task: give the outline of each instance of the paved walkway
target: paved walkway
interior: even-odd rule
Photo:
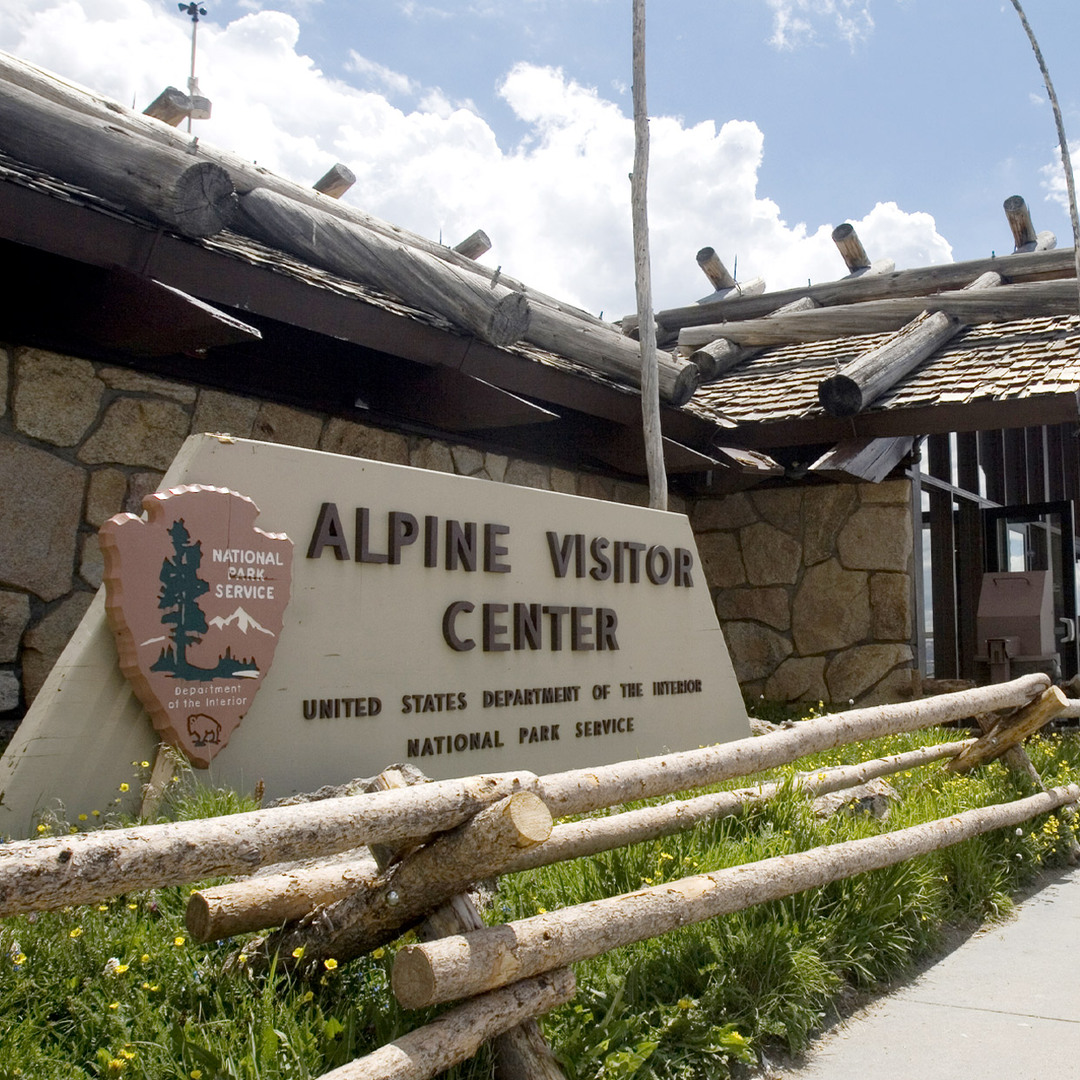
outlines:
[[[764,1077],[798,1080],[1080,1080],[1080,868],[1051,871],[1007,920],[981,929],[907,985],[877,1000],[824,1034],[810,1049],[800,1067],[774,1066]]]

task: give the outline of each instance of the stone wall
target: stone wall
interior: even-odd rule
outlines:
[[[747,695],[773,700],[871,704],[908,698],[918,692],[918,673],[914,670],[913,537],[909,481],[895,480],[878,485],[850,484],[761,489],[722,498],[697,501],[690,518],[738,679]]]
[[[17,719],[32,701],[101,583],[102,561],[96,538],[97,527],[118,511],[141,512],[141,498],[155,489],[183,440],[191,433],[217,432],[601,499],[647,505],[646,487],[461,444],[448,444],[293,407],[28,348],[0,347],[0,721]],[[879,485],[841,485],[762,490],[698,502],[690,512],[705,570],[740,682],[748,693],[783,700],[892,701],[912,691],[911,522],[906,481]],[[686,513],[688,505],[673,497],[670,509]]]
[[[121,511],[140,513],[142,497],[154,490],[185,438],[191,433],[215,432],[602,499],[647,506],[648,488],[479,449],[390,431],[280,404],[151,376],[126,368],[72,358],[40,350],[0,345],[0,722],[16,720],[35,697],[48,672],[81,619],[102,579],[103,564],[95,533],[104,520]],[[687,509],[676,501],[671,509]]]

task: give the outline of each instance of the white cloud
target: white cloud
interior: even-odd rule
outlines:
[[[1060,146],[1055,146],[1053,158],[1039,170],[1042,177],[1041,186],[1046,193],[1045,197],[1047,201],[1056,202],[1068,215],[1069,209],[1068,192],[1060,150]],[[1080,158],[1080,141],[1069,143],[1069,154],[1073,167],[1074,185],[1076,182],[1076,163]]]
[[[349,51],[349,60],[346,65],[347,69],[366,78],[368,82],[384,88],[391,93],[401,95],[410,95],[416,92],[418,85],[414,80],[403,74],[394,71],[386,66],[364,57],[354,50]]]
[[[633,157],[633,123],[622,107],[556,69],[521,63],[509,68],[498,91],[527,132],[516,145],[502,146],[475,106],[367,60],[358,64],[382,86],[406,92],[414,105],[399,109],[384,94],[326,76],[300,49],[300,28],[294,16],[262,9],[225,24],[200,23],[200,85],[213,102],[214,119],[196,126],[201,139],[230,149],[299,182],[310,184],[338,160],[356,172],[358,182],[345,198],[379,217],[451,245],[481,227],[495,243],[485,261],[543,291],[617,318],[634,307],[628,175]],[[839,277],[845,268],[829,237],[832,224],[787,224],[780,206],[757,191],[765,137],[752,121],[687,125],[678,118],[656,117],[651,120],[650,220],[654,300],[659,308],[690,303],[710,290],[693,257],[700,246],[713,245],[741,279],[762,275],[771,289]],[[0,12],[0,47],[131,104],[133,92],[141,109],[168,82],[182,86],[187,73],[189,39],[185,22],[143,0],[114,0],[106,15],[69,0],[27,0],[22,8]],[[889,202],[875,206],[856,225],[872,258],[892,257],[901,266],[948,260],[951,253],[928,214],[906,213]]]
[[[810,43],[818,39],[818,26],[823,23],[853,47],[872,32],[874,25],[870,10],[872,0],[766,0],[773,13],[773,32],[769,42],[778,48],[790,50]]]

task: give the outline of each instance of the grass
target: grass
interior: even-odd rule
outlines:
[[[857,877],[625,948],[577,966],[578,996],[544,1020],[545,1031],[571,1080],[722,1078],[772,1044],[799,1050],[845,994],[889,981],[935,951],[948,924],[998,916],[1010,908],[1010,896],[1042,867],[1063,859],[1069,826],[1060,812],[894,867]],[[0,1079],[110,1077],[264,1080],[316,1077],[389,1041],[435,1014],[402,1013],[388,991],[392,949],[325,967],[306,982],[276,967],[263,977],[223,968],[238,943],[194,944],[188,937],[182,919],[189,889],[171,888],[129,894],[104,903],[13,918],[0,923]],[[486,916],[495,923],[692,874],[897,828],[1029,794],[1027,782],[994,763],[971,777],[956,777],[934,764],[892,778],[900,796],[887,823],[843,814],[818,819],[806,799],[789,790],[770,805],[666,839],[501,879]],[[1049,786],[1080,777],[1080,741],[1073,735],[1032,739],[1027,749]],[[955,732],[931,731],[854,746],[798,762],[801,769],[851,762],[955,737]],[[171,815],[192,817],[252,808],[250,800],[191,787],[172,799]],[[492,1075],[487,1050],[448,1075],[469,1080]],[[110,818],[105,810],[84,822],[43,822],[45,833],[85,828]]]

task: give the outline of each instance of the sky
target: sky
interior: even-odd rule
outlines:
[[[1014,193],[1027,198],[1036,230],[1053,230],[1064,248],[1072,242],[1053,115],[1034,55],[1011,2],[1001,0],[650,0],[647,16],[647,85],[651,143],[648,196],[654,307],[690,304],[712,290],[694,260],[698,248],[711,245],[740,282],[763,276],[770,290],[838,278],[847,271],[829,236],[834,225],[853,222],[871,259],[894,259],[898,268],[1005,254],[1013,248],[1001,202]],[[635,309],[629,178],[633,158],[631,0],[207,0],[198,28],[197,75],[214,115],[193,128],[202,141],[232,150],[300,183],[311,184],[338,160],[358,176],[346,200],[383,219],[451,245],[482,227],[495,245],[482,261],[542,291],[615,319]],[[142,111],[166,84],[184,88],[189,73],[192,25],[174,0],[21,0],[0,5],[0,48]],[[1073,153],[1080,157],[1080,4],[1075,0],[1024,0],[1051,72]]]

